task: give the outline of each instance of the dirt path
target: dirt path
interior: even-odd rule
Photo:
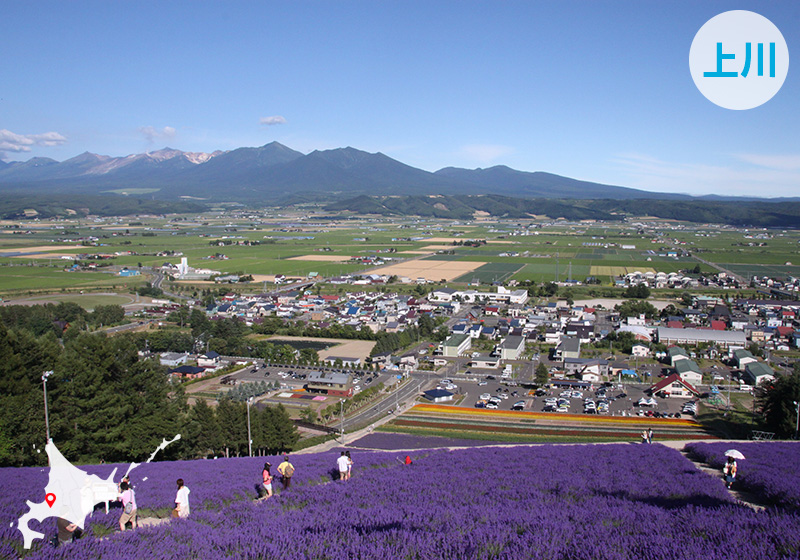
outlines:
[[[151,527],[160,525],[165,524],[170,522],[170,518],[163,518],[147,517],[138,519],[138,527]]]
[[[763,511],[766,506],[762,504],[756,495],[735,487],[728,490],[729,494],[740,504],[751,508],[757,511]],[[715,478],[721,478],[722,474],[720,470],[712,467],[706,463],[702,463],[694,460],[689,454],[681,449],[681,453],[690,461],[694,464],[697,469]]]

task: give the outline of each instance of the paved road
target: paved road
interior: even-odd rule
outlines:
[[[152,323],[157,321],[153,319],[145,320],[107,328],[103,330],[108,334],[114,334],[127,331],[136,329],[141,327],[145,327]]]
[[[745,286],[749,285],[749,280],[745,280],[742,276],[731,271],[715,263],[706,260],[700,257],[693,253],[692,257],[700,262],[709,266],[734,278],[739,282]]]
[[[408,402],[416,397],[419,393],[425,389],[426,381],[424,375],[414,375],[404,382],[399,391],[395,390],[391,391],[385,398],[378,402],[372,404],[367,408],[352,416],[345,419],[344,424],[345,431],[360,428],[364,426],[396,412],[398,406]],[[340,429],[341,423],[332,426]]]

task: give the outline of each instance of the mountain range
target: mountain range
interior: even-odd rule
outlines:
[[[91,195],[112,191],[116,193],[148,193],[148,198],[161,199],[195,198],[213,201],[230,201],[276,203],[305,200],[320,201],[341,200],[360,195],[472,195],[489,194],[520,198],[692,200],[697,200],[687,195],[651,192],[630,188],[583,181],[544,172],[523,172],[501,165],[485,169],[466,169],[449,167],[430,172],[410,166],[380,153],[371,153],[350,147],[302,153],[276,142],[262,146],[209,153],[185,152],[169,148],[123,157],[104,156],[87,152],[62,162],[47,158],[36,157],[24,162],[0,162],[0,193],[77,193]]]

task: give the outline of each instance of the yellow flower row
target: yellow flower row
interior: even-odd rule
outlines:
[[[700,428],[700,424],[693,420],[685,419],[674,419],[630,416],[632,417],[551,413],[545,413],[521,411],[510,411],[467,408],[443,405],[427,404],[417,404],[412,408],[412,412],[423,413],[436,413],[455,414],[495,418],[520,419],[558,419],[573,422],[649,425],[650,424],[665,426]]]

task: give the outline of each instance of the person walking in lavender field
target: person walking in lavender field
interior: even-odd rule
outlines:
[[[345,453],[348,462],[347,469],[347,475],[346,479],[348,480],[351,478],[352,472],[352,468],[354,463],[351,457],[350,452],[348,449]]]
[[[730,489],[735,480],[738,468],[736,461],[734,457],[728,457],[726,463],[723,467],[723,473],[725,480],[726,487]]]
[[[119,521],[120,531],[125,531],[127,523],[131,522],[133,530],[138,527],[137,515],[137,506],[134,491],[127,481],[124,480],[120,483],[119,488],[120,492],[117,499],[122,502],[123,508],[123,512],[120,517]]]
[[[291,484],[291,480],[295,470],[294,467],[289,460],[289,455],[284,455],[284,461],[278,466],[277,470],[281,476],[283,488],[285,490],[289,488]]]
[[[272,476],[270,470],[272,465],[268,462],[266,462],[263,469],[262,474],[262,484],[265,494],[262,499],[268,499],[273,495],[272,480]]]
[[[173,513],[173,517],[177,517],[184,518],[188,517],[190,513],[189,499],[190,489],[184,485],[183,479],[177,479],[177,488],[178,488],[175,500],[175,509]]]
[[[345,451],[341,451],[340,456],[338,457],[336,462],[339,473],[339,480],[343,481],[348,479],[348,472],[349,462],[347,457]]]

